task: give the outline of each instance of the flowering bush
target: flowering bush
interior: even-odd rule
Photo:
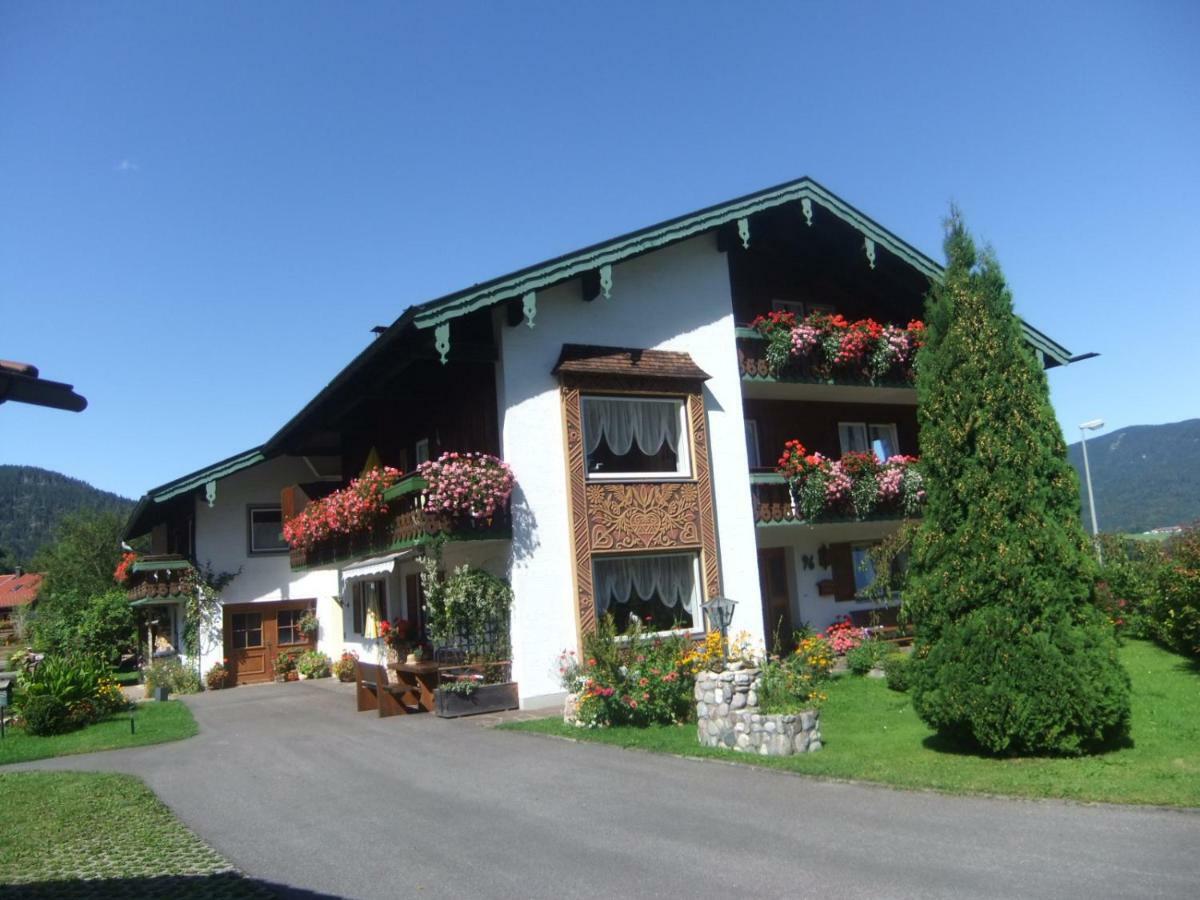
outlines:
[[[861,644],[868,636],[865,629],[854,626],[848,618],[841,617],[825,630],[825,637],[834,653],[838,655],[843,655]]]
[[[564,688],[577,695],[576,722],[582,726],[634,725],[642,726],[683,722],[690,714],[694,679],[684,661],[691,645],[683,635],[647,638],[638,627],[618,639],[611,616],[605,616],[598,623],[595,631],[585,637],[582,662],[566,651],[560,658],[560,673]]]
[[[911,320],[906,327],[880,323],[870,318],[850,321],[839,315],[813,312],[798,322],[792,313],[775,312],[756,318],[751,324],[767,341],[766,361],[775,376],[794,361],[805,360],[815,374],[826,379],[838,374],[867,378],[873,382],[888,379],[913,381],[916,355],[924,340],[925,325],[919,320]]]
[[[384,467],[372,469],[350,482],[348,486],[306,506],[304,510],[284,524],[283,535],[290,547],[306,550],[335,535],[348,535],[372,528],[388,509],[382,495],[402,474],[396,468]]]
[[[300,674],[309,679],[329,677],[332,665],[331,661],[327,655],[317,650],[311,650],[303,653],[296,659],[296,669]]]
[[[829,677],[833,664],[833,651],[828,641],[820,635],[812,635],[802,639],[795,652],[785,656],[764,659],[760,666],[759,703],[761,711],[768,714],[787,714],[818,707],[827,697],[820,687]]]
[[[427,482],[427,510],[478,519],[489,519],[506,505],[514,487],[514,477],[511,469],[507,463],[490,454],[449,452],[443,454],[436,460],[423,463],[418,467],[418,472]]]
[[[916,457],[896,455],[881,463],[872,453],[850,452],[835,462],[818,453],[808,454],[803,444],[796,440],[789,440],[775,469],[789,481],[797,513],[805,520],[812,521],[827,516],[850,516],[861,520],[876,512],[895,512],[909,517],[919,514],[925,499],[924,484]]]
[[[125,552],[116,567],[113,576],[115,581],[119,584],[124,584],[128,579],[131,573],[133,564],[137,561],[139,555],[135,552]]]
[[[719,630],[710,630],[702,643],[691,646],[684,654],[680,663],[694,675],[702,671],[722,671],[725,659],[725,645]]]

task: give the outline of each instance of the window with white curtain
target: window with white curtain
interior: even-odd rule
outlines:
[[[682,476],[690,475],[685,406],[680,398],[640,398],[588,396],[581,399],[581,407],[588,478],[643,478]]]
[[[838,422],[839,438],[842,455],[851,452],[873,452],[881,462],[899,453],[897,426],[893,423]]]
[[[598,616],[612,615],[618,633],[628,633],[635,620],[641,623],[644,630],[654,632],[676,629],[694,629],[699,621],[700,599],[700,585],[697,553],[676,553],[596,558],[593,562],[593,573],[596,611]]]

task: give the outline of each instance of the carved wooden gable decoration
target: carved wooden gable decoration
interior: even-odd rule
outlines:
[[[587,632],[596,626],[592,568],[593,556],[694,550],[699,554],[704,596],[716,596],[720,591],[707,427],[702,388],[707,376],[686,353],[681,352],[566,345],[553,371],[560,378],[563,406],[580,632]],[[588,481],[580,396],[591,393],[619,396],[675,397],[683,401],[687,411],[690,477],[649,480]]]

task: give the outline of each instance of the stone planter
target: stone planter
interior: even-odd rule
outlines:
[[[435,712],[439,717],[452,718],[515,709],[519,708],[518,690],[515,681],[501,684],[481,685],[470,696],[437,689],[435,695]]]
[[[760,713],[758,705],[759,672],[754,669],[718,673],[702,672],[697,675],[695,689],[699,743],[706,747],[722,748],[768,756],[783,756],[820,750],[822,746],[819,724],[819,710],[808,710],[792,715]]]

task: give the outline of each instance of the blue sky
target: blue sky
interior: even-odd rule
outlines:
[[[1200,324],[1200,173],[1200,3],[976,3],[681,4],[135,3],[9,2],[0,5],[0,357],[35,362],[46,377],[75,383],[91,404],[80,416],[8,403],[0,408],[0,462],[41,464],[127,496],[263,441],[369,341],[371,325],[391,322],[409,305],[609,236],[802,175],[808,174],[939,260],[942,220],[953,200],[978,236],[996,247],[1022,315],[1076,352],[1099,350],[1102,358],[1051,373],[1053,400],[1072,441],[1079,421],[1102,416],[1111,428],[1200,416],[1193,361]]]

